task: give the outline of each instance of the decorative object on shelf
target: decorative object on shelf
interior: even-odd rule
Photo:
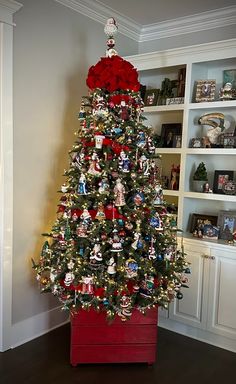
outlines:
[[[169,179],[168,177],[163,175],[162,177],[161,175],[161,184],[163,189],[168,189],[169,185]]]
[[[232,181],[234,176],[234,171],[230,170],[215,170],[214,175],[213,192],[217,194],[224,194],[224,184],[230,182],[228,181]]]
[[[209,184],[207,181],[203,186],[203,192],[206,193],[212,193],[212,189],[211,189]]]
[[[234,99],[233,98],[233,88],[231,83],[229,82],[227,82],[221,89],[220,87],[219,96],[220,100],[225,101]]]
[[[153,106],[157,105],[158,97],[160,93],[160,89],[148,89],[150,90],[146,90],[145,94],[144,101],[145,106]]]
[[[222,210],[219,212],[217,225],[219,226],[220,230],[219,234],[219,238],[223,240],[232,241],[236,239],[236,211],[232,211]]]
[[[201,162],[197,167],[193,175],[192,185],[193,189],[193,191],[198,192],[203,192],[204,188],[204,186],[208,181],[208,177],[206,167],[204,163],[205,162]]]
[[[166,105],[166,99],[169,98],[173,97],[172,89],[173,85],[173,82],[168,78],[164,78],[164,79],[161,84],[161,86],[159,102],[160,105]]]
[[[219,228],[216,226],[211,225],[213,224],[204,224],[202,230],[202,237],[203,239],[212,240],[217,240],[219,236]]]
[[[173,163],[171,170],[170,185],[170,189],[173,190],[178,190],[179,188],[179,180],[180,170],[180,166],[175,166]]]
[[[217,230],[217,223],[218,217],[214,215],[201,214],[193,213],[192,215],[191,213],[190,226],[190,231],[193,235],[194,237],[203,238],[204,226],[208,225],[207,226],[211,225],[214,229],[213,233],[212,231],[212,236],[216,234]],[[205,236],[207,231],[207,230],[206,226],[205,228]],[[209,230],[208,233],[210,235]]]
[[[224,70],[223,73],[223,84],[225,85],[227,83],[231,83],[234,90],[235,88],[236,90],[236,69],[231,69],[229,70]]]
[[[173,140],[173,148],[181,148],[182,144],[181,146],[182,142],[182,135],[174,135]]]
[[[193,148],[201,148],[202,144],[202,139],[199,137],[195,138],[192,138],[190,141],[190,147]]]
[[[166,101],[166,105],[182,104],[184,103],[184,97],[174,97],[172,98],[167,98]]]
[[[177,95],[178,97],[182,97],[184,98],[185,91],[185,87],[186,71],[186,67],[182,68],[180,68],[178,72],[178,78]]]
[[[224,131],[224,132],[221,139],[221,143],[224,148],[235,148],[236,146],[236,127],[232,128],[230,128]]]
[[[207,113],[203,115],[199,118],[198,123],[201,125],[207,125],[211,127],[207,132],[206,135],[209,141],[211,146],[215,145],[215,146],[219,145],[219,139],[224,130],[228,125],[229,124],[228,120],[225,120],[225,115],[222,113],[216,112],[212,112],[214,113]]]
[[[164,123],[166,124],[162,124],[161,131],[161,139],[163,143],[163,147],[165,148],[169,148],[173,147],[174,140],[174,136],[177,135],[181,135],[182,129],[182,124],[180,123]]]
[[[196,92],[195,101],[198,102],[206,102],[213,101],[215,96],[215,94],[216,80],[211,80],[205,79],[207,80],[198,80],[196,84]]]
[[[229,181],[224,183],[222,189],[224,194],[231,195],[235,195],[236,193],[236,183],[234,181],[230,180]]]

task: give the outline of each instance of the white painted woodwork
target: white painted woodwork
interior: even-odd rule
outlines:
[[[192,213],[197,213],[217,215],[220,210],[236,211],[236,196],[193,192],[191,186],[191,180],[194,168],[199,162],[204,161],[207,168],[210,185],[213,184],[214,171],[224,169],[234,170],[236,175],[236,148],[201,148],[197,149],[189,148],[190,139],[194,137],[203,136],[200,126],[196,122],[202,114],[212,112],[222,112],[230,121],[230,125],[234,128],[236,120],[236,100],[195,103],[193,90],[196,81],[202,79],[216,79],[216,99],[223,82],[223,70],[236,68],[236,39],[211,43],[179,49],[156,52],[127,57],[139,71],[140,82],[150,88],[160,88],[161,82],[165,77],[176,78],[180,66],[186,66],[186,83],[184,105],[174,105],[145,107],[144,112],[147,119],[147,124],[152,125],[155,132],[160,133],[161,125],[168,122],[182,122],[182,148],[159,148],[155,151],[161,155],[163,160],[163,169],[168,168],[171,161],[181,163],[180,183],[178,191],[163,190],[165,197],[171,199],[175,198],[178,203],[178,225],[183,231],[184,247],[188,260],[191,264],[191,275],[185,275],[189,280],[189,288],[182,288],[184,296],[182,300],[175,300],[169,307],[166,317],[160,316],[159,324],[163,327],[189,336],[236,352],[236,302],[235,298],[236,286],[236,246],[228,245],[223,240],[213,241],[194,239],[190,233],[190,218]]]
[[[13,22],[12,18],[14,14],[22,5],[12,0],[0,0],[0,351],[8,349],[11,345],[11,319],[12,297],[12,242],[13,220],[13,107],[12,102],[13,96],[12,92],[13,82],[12,68],[13,64]]]

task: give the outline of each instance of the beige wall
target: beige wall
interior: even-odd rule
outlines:
[[[41,247],[44,240],[40,234],[49,230],[54,221],[59,197],[57,191],[65,180],[62,176],[64,170],[68,164],[68,152],[74,141],[74,132],[78,126],[76,115],[78,113],[82,95],[87,94],[87,89],[85,83],[86,75],[89,67],[97,62],[104,54],[106,46],[106,38],[102,25],[51,0],[22,0],[23,8],[15,15],[14,20],[17,26],[14,31],[14,243],[13,266],[13,305],[12,320],[13,324],[17,323],[47,310],[59,304],[51,295],[40,295],[31,265],[31,257],[38,259]],[[138,44],[121,35],[117,35],[117,48],[120,55],[135,54],[138,50]]]

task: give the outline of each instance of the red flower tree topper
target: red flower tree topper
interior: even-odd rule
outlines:
[[[138,80],[138,75],[137,71],[132,64],[118,56],[113,56],[111,57],[104,57],[94,66],[90,67],[86,83],[90,90],[93,90],[97,88],[104,89],[110,92],[112,92],[123,89],[132,91],[137,92],[140,88],[140,84]]]

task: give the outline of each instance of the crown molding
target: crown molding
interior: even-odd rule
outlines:
[[[181,65],[187,62],[189,60],[185,58],[190,56],[192,60],[193,56],[195,62],[202,61],[202,57],[206,54],[207,59],[216,60],[219,58],[219,52],[225,58],[229,58],[236,54],[236,38],[233,39],[225,40],[183,47],[177,48],[168,49],[168,50],[145,53],[140,54],[131,56],[125,56],[124,58],[132,63],[136,67],[140,70],[146,70],[151,69],[155,67],[164,67],[173,65]]]
[[[201,31],[223,27],[231,25],[236,24],[236,6],[231,6],[209,11],[208,11],[185,17],[182,17],[154,24],[147,25],[142,27],[139,42],[154,40],[164,38]]]
[[[158,23],[142,26],[131,19],[107,6],[105,6],[100,1],[86,0],[55,0],[55,1],[104,25],[108,17],[114,17],[117,21],[120,33],[138,42],[145,42],[185,34],[223,27],[236,24],[236,5],[204,12],[193,15],[165,21]]]
[[[69,8],[90,18],[95,21],[104,25],[109,17],[114,17],[117,22],[119,29],[119,33],[120,33],[136,41],[139,41],[142,26],[136,23],[131,19],[121,14],[109,7],[104,5],[98,1],[94,2],[93,0],[53,0]]]
[[[15,26],[15,25],[12,21],[13,14],[19,10],[23,5],[13,0],[0,0],[0,22],[11,25],[11,26]]]

